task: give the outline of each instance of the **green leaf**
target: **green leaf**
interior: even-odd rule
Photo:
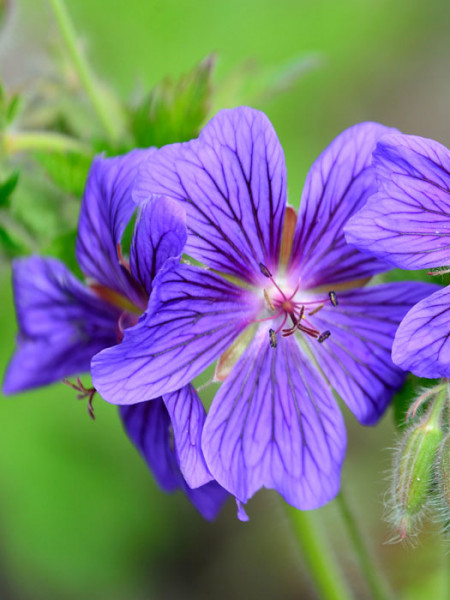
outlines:
[[[35,154],[36,159],[44,169],[45,172],[52,182],[64,192],[76,197],[81,198],[84,188],[88,172],[93,157],[83,154],[74,152],[62,153],[48,153],[40,152]]]
[[[5,179],[4,181],[0,182],[0,208],[9,208],[11,196],[17,185],[19,177],[19,171],[15,171],[15,172]]]
[[[130,123],[135,142],[138,146],[160,146],[170,143],[186,141],[197,136],[208,114],[210,106],[212,87],[212,77],[215,60],[213,54],[204,60],[189,73],[175,82],[169,79],[164,80],[154,88],[148,96],[135,108],[130,110]]]

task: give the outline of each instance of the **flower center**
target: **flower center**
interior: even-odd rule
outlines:
[[[328,303],[336,307],[338,303],[335,291],[330,291],[327,298],[308,300],[301,300],[296,298],[300,285],[300,281],[297,285],[294,290],[284,290],[278,284],[267,267],[261,263],[259,264],[261,272],[272,284],[269,290],[264,288],[264,296],[269,309],[273,314],[266,318],[260,319],[259,321],[279,320],[281,322],[276,329],[269,329],[269,339],[271,347],[276,348],[277,344],[277,337],[280,332],[282,337],[287,337],[299,331],[315,339],[322,344],[332,333],[328,330],[320,332],[309,319],[320,310]]]

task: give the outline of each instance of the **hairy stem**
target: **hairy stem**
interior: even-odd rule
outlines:
[[[80,80],[107,135],[111,142],[115,142],[119,137],[120,133],[114,119],[111,114],[110,108],[101,88],[98,86],[96,78],[91,69],[89,64],[80,49],[74,27],[67,9],[63,0],[50,0],[51,5],[62,36],[66,45],[67,49]]]

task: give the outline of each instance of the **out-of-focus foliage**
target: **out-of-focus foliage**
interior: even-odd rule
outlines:
[[[193,70],[176,81],[170,78],[165,79],[154,87],[150,93],[134,108],[130,109],[130,128],[137,146],[147,147],[154,146],[159,147],[165,144],[186,141],[197,136],[202,125],[205,121],[211,107],[212,77],[215,60],[213,55],[204,60]]]
[[[92,158],[90,155],[73,152],[59,153],[47,153],[39,152],[34,154],[35,159],[40,163],[51,182],[63,192],[77,198],[81,198]]]

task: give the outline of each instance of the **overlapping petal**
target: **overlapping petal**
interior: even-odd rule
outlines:
[[[261,328],[254,340],[220,388],[213,402],[204,426],[202,445],[209,469],[218,482],[242,502],[246,502],[261,487],[274,488],[291,504],[300,509],[314,509],[333,498],[339,487],[340,469],[345,451],[346,437],[343,419],[331,393],[310,362],[301,352],[294,338],[282,338],[276,349],[270,347],[267,328]]]
[[[286,198],[286,172],[283,151],[271,123],[263,113],[247,107],[241,107],[231,110],[221,110],[205,127],[197,140],[186,143],[167,146],[152,154],[140,169],[133,196],[139,203],[153,193],[171,196],[183,202],[187,211],[188,239],[186,252],[196,259],[213,268],[252,281],[260,279],[259,262],[274,269],[278,262]]]
[[[170,432],[171,420],[162,398],[158,398],[130,406],[121,406],[118,411],[128,436],[143,457],[161,488],[165,491],[170,492],[176,490],[180,485],[180,471],[176,457],[170,442]]]
[[[325,307],[313,317],[315,326],[321,331],[330,330],[332,335],[321,344],[314,340],[308,340],[309,345],[322,369],[332,385],[360,422],[367,425],[375,423],[383,413],[394,393],[403,383],[404,373],[393,364],[391,357],[392,344],[397,327],[411,306],[435,290],[436,285],[414,282],[402,282],[346,291],[339,294],[339,305],[335,307]]]
[[[140,453],[163,490],[169,492],[181,488],[192,503],[204,518],[211,520],[215,518],[228,496],[227,492],[214,481],[207,483],[196,489],[192,489],[188,486],[181,473],[177,453],[171,442],[171,419],[162,398],[157,398],[153,400],[129,406],[120,407],[120,414],[127,434]]]
[[[91,357],[104,348],[116,343],[116,322],[121,313],[98,298],[78,281],[61,262],[51,258],[35,257],[16,260],[13,264],[13,284],[19,332],[17,340],[17,348],[6,372],[3,389],[5,393],[12,393],[51,383],[72,375],[89,371]]]
[[[371,165],[373,151],[380,137],[394,131],[377,123],[361,123],[344,131],[325,149],[312,166],[307,176],[302,196],[292,250],[290,270],[293,278],[301,276],[303,287],[310,288],[324,284],[338,283],[367,277],[387,269],[385,263],[360,252],[354,247],[348,245],[344,236],[344,225],[351,216],[364,205],[370,195],[376,191],[375,175]]]
[[[98,354],[90,365],[95,386],[105,400],[115,404],[130,404],[178,390],[199,374],[223,352],[256,315],[260,304],[250,292],[231,283],[209,271],[193,266],[169,262],[156,278],[148,310],[137,325],[126,330],[123,342]]]
[[[434,378],[445,377],[450,377],[450,287],[440,289],[416,304],[406,315],[397,331],[394,342],[392,355],[395,363],[403,369],[408,370],[420,377]]]
[[[130,252],[130,266],[132,275],[143,287],[149,296],[152,290],[154,278],[170,257],[180,258],[186,241],[185,211],[179,202],[167,197],[151,197],[139,207],[138,214]]]
[[[379,182],[380,191],[369,199],[366,206],[353,217],[346,227],[347,240],[360,248],[375,254],[395,266],[410,269],[416,269],[442,266],[450,264],[450,151],[435,141],[414,136],[402,135],[390,135],[383,139],[379,144],[374,155],[374,164]]]
[[[201,448],[201,438],[203,426],[206,416],[206,412],[196,391],[192,385],[187,385],[179,390],[163,396],[164,402],[171,420],[175,444],[181,471],[186,482],[190,488],[197,488],[213,479],[206,465]]]
[[[111,158],[95,157],[88,176],[80,213],[76,246],[77,260],[84,274],[98,283],[126,296],[140,305],[141,294],[126,269],[119,263],[118,248],[124,231],[135,209],[135,205],[130,196],[139,164],[152,153],[154,149],[143,150],[139,149],[124,155]]]

